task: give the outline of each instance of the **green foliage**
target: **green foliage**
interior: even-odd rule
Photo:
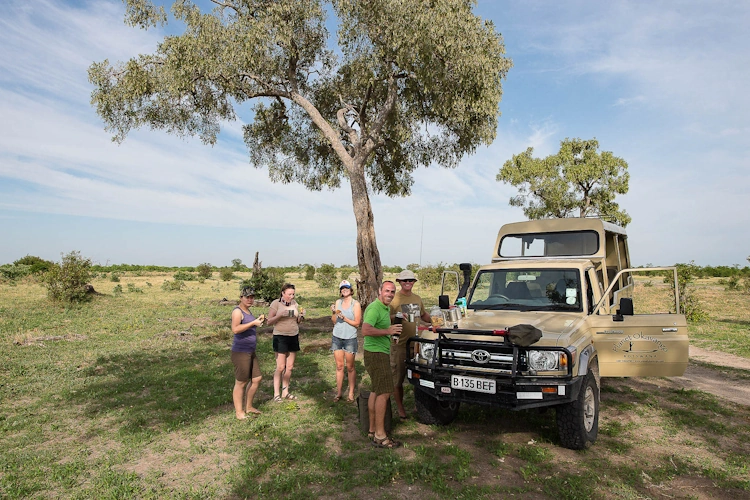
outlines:
[[[226,268],[221,268],[220,273],[220,279],[223,281],[229,281],[233,279],[234,277],[233,270],[234,272],[233,268],[232,268],[224,267]]]
[[[343,280],[349,280],[349,277],[353,274],[357,272],[357,268],[350,266],[344,266],[340,267],[340,279]]]
[[[48,296],[53,300],[66,303],[76,303],[88,301],[91,297],[88,291],[87,285],[91,279],[91,259],[83,258],[79,251],[72,251],[62,257],[62,261],[58,264],[53,265],[48,272],[44,274],[43,281],[48,291]]]
[[[41,274],[49,271],[54,264],[53,262],[45,260],[41,258],[36,256],[27,255],[20,259],[16,260],[13,264],[17,266],[19,265],[30,266],[30,274]]]
[[[181,281],[196,281],[198,277],[194,274],[190,272],[182,270],[178,270],[173,276],[174,280]]]
[[[334,286],[336,281],[336,267],[332,264],[323,264],[315,271],[315,280],[321,288],[330,288]]]
[[[411,271],[416,273],[419,269],[420,268],[419,264],[413,263],[406,265],[406,269],[411,270]]]
[[[113,295],[117,296],[122,295],[123,291],[122,285],[120,284],[118,284],[114,286],[112,290]]]
[[[211,263],[200,263],[196,268],[198,276],[207,279],[211,278],[213,270]]]
[[[0,278],[10,281],[14,281],[29,275],[32,274],[32,266],[28,265],[13,263],[15,264],[5,264],[0,267]]]
[[[127,283],[127,289],[129,293],[143,293],[143,290],[132,283]]]
[[[396,274],[401,272],[404,269],[400,266],[383,266],[383,272],[388,273]]]
[[[534,148],[530,147],[524,152],[513,156],[511,160],[506,161],[496,177],[498,181],[509,183],[519,189],[518,195],[510,199],[510,205],[522,207],[525,215],[530,219],[539,219],[553,217],[571,217],[577,211],[579,217],[596,215],[625,227],[632,219],[614,200],[617,194],[626,194],[629,188],[628,164],[608,151],[598,152],[599,144],[597,140],[566,139],[561,142],[560,152],[542,159],[532,157]]]
[[[181,291],[186,289],[186,285],[183,280],[175,279],[174,281],[166,280],[161,284],[161,289],[165,291]]]
[[[424,266],[419,269],[417,274],[418,278],[422,283],[424,285],[431,286],[440,285],[442,277],[442,272],[446,269],[446,265],[442,263],[438,263],[437,265],[431,266]]]
[[[110,281],[113,282],[120,282],[120,274],[116,272],[112,272],[112,273],[110,276]]]
[[[245,286],[249,285],[253,287],[257,298],[267,302],[271,302],[280,296],[280,292],[285,280],[285,274],[283,269],[268,268],[264,268],[252,273],[252,277],[248,280],[243,280],[240,284],[240,289]]]
[[[241,271],[243,268],[242,260],[238,258],[232,260],[232,264],[231,269],[234,271]]]
[[[707,319],[708,315],[702,308],[692,286],[699,267],[695,265],[694,261],[691,261],[687,264],[676,264],[677,272],[677,290],[676,292],[673,276],[671,272],[664,278],[664,282],[670,284],[673,298],[675,293],[679,293],[679,297],[680,313],[685,315],[688,320],[692,322],[701,321]]]
[[[314,266],[308,264],[307,266],[306,264],[304,268],[305,272],[305,279],[310,281],[314,279],[315,277],[315,271],[316,271]]]

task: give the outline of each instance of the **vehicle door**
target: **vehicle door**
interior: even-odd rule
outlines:
[[[605,304],[611,301],[614,286],[617,281],[613,280],[591,315],[587,318],[597,353],[600,375],[604,377],[667,376],[682,376],[688,363],[688,348],[687,322],[684,315],[666,312],[646,314],[634,314],[631,305],[633,299],[621,299],[621,314],[607,314]],[[672,270],[676,281],[676,269],[671,268],[622,269],[615,278],[624,273],[631,275],[641,272],[660,270]],[[679,300],[675,297],[675,310],[679,311]]]

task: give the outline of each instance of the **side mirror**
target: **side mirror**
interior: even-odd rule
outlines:
[[[440,295],[438,298],[438,304],[441,310],[442,309],[449,309],[450,307],[449,295]]]
[[[634,315],[634,309],[633,302],[632,298],[620,298],[620,313],[624,316],[630,316]]]
[[[613,316],[613,321],[624,321],[624,316],[633,316],[634,312],[632,298],[620,298],[620,307],[617,311]]]

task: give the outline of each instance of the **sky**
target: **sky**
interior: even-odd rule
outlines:
[[[694,260],[697,265],[747,265],[750,254],[750,60],[750,1],[529,1],[479,0],[474,13],[494,23],[514,64],[504,83],[496,141],[464,159],[455,170],[436,167],[418,169],[411,197],[394,199],[379,195],[372,197],[377,243],[384,266],[465,262],[488,264],[500,225],[525,219],[522,210],[507,203],[517,190],[494,179],[505,161],[532,146],[537,158],[556,153],[564,138],[598,139],[600,148],[628,161],[631,189],[616,200],[633,218],[627,229],[633,265],[667,265]],[[239,121],[226,123],[215,146],[144,129],[132,132],[122,144],[114,143],[90,104],[91,89],[86,70],[94,61],[123,61],[142,53],[152,53],[165,32],[130,28],[123,23],[124,7],[120,1],[2,0],[0,10],[0,265],[30,254],[55,261],[74,249],[97,264],[192,266],[205,262],[224,267],[237,258],[250,265],[257,251],[264,266],[311,264],[356,265],[356,228],[348,183],[333,191],[310,192],[300,185],[271,183],[266,171],[250,165]]]

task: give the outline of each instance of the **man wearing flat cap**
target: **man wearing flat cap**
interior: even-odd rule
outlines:
[[[406,373],[407,343],[408,339],[416,335],[418,323],[420,318],[427,323],[432,322],[429,313],[425,310],[421,297],[411,291],[417,279],[414,273],[410,270],[403,270],[396,279],[400,286],[400,290],[395,295],[389,306],[392,323],[397,312],[402,313],[403,318],[402,322],[403,328],[401,335],[391,348],[391,364],[394,388],[394,396],[398,409],[399,416],[402,420],[408,418],[403,403],[403,385]]]

